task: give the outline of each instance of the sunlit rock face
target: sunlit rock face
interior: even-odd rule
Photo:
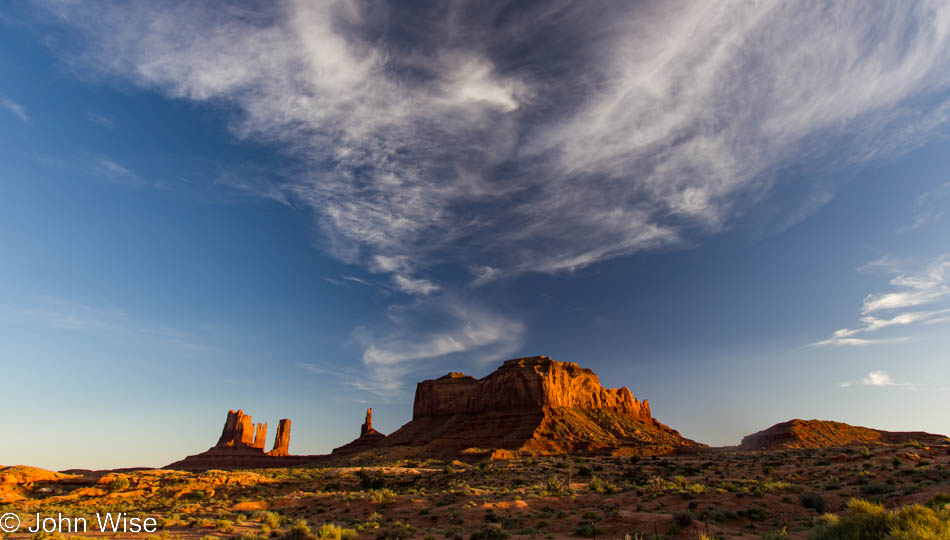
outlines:
[[[420,446],[431,452],[442,453],[545,454],[571,452],[596,452],[624,454],[660,454],[700,446],[652,418],[649,403],[635,398],[628,388],[610,389],[602,387],[596,373],[573,363],[557,361],[545,356],[508,360],[494,372],[481,379],[458,373],[450,373],[440,378],[418,382],[413,409],[413,420],[389,436],[381,446]]]

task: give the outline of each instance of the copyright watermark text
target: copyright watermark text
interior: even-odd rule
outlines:
[[[97,513],[93,516],[88,517],[70,517],[59,513],[54,516],[48,516],[38,513],[21,516],[33,523],[25,523],[19,514],[9,512],[0,516],[0,533],[15,533],[21,531],[32,533],[86,533],[90,531],[97,531],[101,533],[154,533],[159,529],[158,520],[153,517],[146,517],[130,516],[125,513]]]

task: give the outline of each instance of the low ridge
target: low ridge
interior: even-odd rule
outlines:
[[[769,428],[744,437],[739,446],[739,450],[763,450],[836,447],[855,445],[899,444],[914,440],[928,444],[946,441],[946,436],[922,432],[892,432],[857,426],[835,421],[794,419],[776,424]]]

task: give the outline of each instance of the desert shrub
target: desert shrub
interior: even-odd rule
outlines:
[[[903,446],[906,448],[913,448],[920,449],[924,448],[924,445],[918,441],[914,440],[910,440],[910,441],[905,442]]]
[[[230,540],[266,540],[268,534],[262,533],[263,534],[258,534],[251,532],[245,532],[231,537],[230,536]],[[149,537],[146,537],[146,540],[149,540]],[[157,538],[162,538],[160,537],[154,537]]]
[[[311,537],[311,531],[308,522],[304,518],[296,521],[290,529],[280,537],[283,540],[309,540]]]
[[[599,493],[604,491],[603,483],[598,476],[592,476],[588,484],[588,489],[593,492],[597,492]]]
[[[848,539],[869,540],[938,540],[950,538],[950,511],[945,510],[935,511],[934,509],[918,505],[905,506],[893,511],[888,511],[880,505],[861,500],[854,499],[849,502],[843,515],[826,514],[819,519],[817,525],[809,534],[809,540],[844,540]]]
[[[554,476],[547,478],[545,485],[542,491],[542,495],[551,496],[564,496],[570,494],[570,487],[559,477]]]
[[[130,484],[130,480],[125,477],[117,477],[109,484],[109,488],[113,491],[121,491],[129,488]]]
[[[231,532],[233,529],[233,525],[234,525],[233,521],[226,519],[217,519],[214,525],[217,530],[221,530],[223,532]]]
[[[380,537],[386,540],[401,540],[412,537],[415,533],[415,529],[409,525],[397,521],[380,535]]]
[[[692,513],[687,510],[680,510],[673,513],[673,523],[675,527],[680,528],[688,527],[693,521],[693,517]]]
[[[396,495],[394,491],[390,489],[385,488],[372,491],[372,500],[378,504],[389,504],[394,502]]]
[[[718,523],[730,520],[736,519],[740,516],[734,511],[718,509],[720,508],[711,507],[708,512],[708,519],[714,523]]]
[[[357,530],[343,528],[331,523],[325,523],[319,527],[315,533],[315,537],[320,540],[355,540],[358,536]]]
[[[604,529],[592,523],[581,523],[575,527],[573,534],[578,537],[591,538],[604,534]]]
[[[738,512],[738,514],[752,521],[761,521],[766,519],[770,516],[768,512],[765,508],[758,506],[751,506],[745,510]]]
[[[498,524],[493,523],[480,530],[475,532],[470,536],[470,540],[503,540],[511,537],[509,532],[501,528]]]
[[[383,488],[385,484],[382,478],[372,476],[362,469],[356,472],[360,482],[361,489],[377,490]]]
[[[893,488],[885,483],[881,483],[870,483],[866,485],[861,486],[860,490],[861,494],[866,496],[881,495],[887,494],[893,490]]]
[[[800,500],[803,506],[808,509],[813,510],[820,514],[825,512],[825,502],[821,494],[812,492],[813,493],[804,493],[800,495]]]
[[[786,528],[783,527],[782,529],[767,532],[762,535],[762,540],[780,540],[789,538],[789,536]]]
[[[257,511],[252,514],[252,519],[257,519],[264,525],[271,529],[276,529],[280,527],[280,517],[276,512],[262,511]]]
[[[929,499],[926,506],[931,508],[935,510],[939,510],[946,509],[950,503],[950,494],[938,493]]]

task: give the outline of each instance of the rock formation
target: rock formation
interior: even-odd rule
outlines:
[[[289,454],[290,426],[291,422],[289,419],[281,419],[279,422],[273,449],[267,454],[271,456],[288,456]]]
[[[628,388],[610,389],[602,387],[596,374],[573,363],[556,361],[544,356],[508,360],[496,371],[479,380],[457,372],[417,384],[412,421],[382,440],[376,441],[378,447],[410,446],[423,447],[427,453],[460,454],[549,454],[583,452],[626,454],[663,454],[678,450],[703,447],[653,419],[648,402],[636,399]]]
[[[165,467],[169,469],[194,470],[281,467],[310,462],[323,456],[293,456],[289,455],[290,429],[290,419],[283,419],[279,421],[273,449],[269,452],[265,452],[267,429],[267,423],[253,424],[251,416],[244,414],[243,410],[230,410],[228,414],[222,433],[216,445],[203,453],[193,455]]]
[[[362,436],[367,434],[371,430],[373,430],[372,425],[372,408],[368,408],[366,414],[364,422],[361,426],[361,431],[360,435]]]
[[[258,423],[255,432],[254,439],[252,445],[255,448],[263,449],[266,443],[267,429],[267,423]]]
[[[372,408],[368,408],[366,413],[365,420],[361,427],[360,436],[346,445],[333,449],[332,454],[350,453],[359,452],[376,446],[387,437],[373,428],[372,423]]]
[[[789,421],[777,424],[769,428],[747,436],[742,439],[739,450],[764,450],[837,447],[856,445],[900,444],[913,440],[928,444],[941,443],[947,437],[923,432],[891,432],[846,424],[833,421],[793,419]]]

